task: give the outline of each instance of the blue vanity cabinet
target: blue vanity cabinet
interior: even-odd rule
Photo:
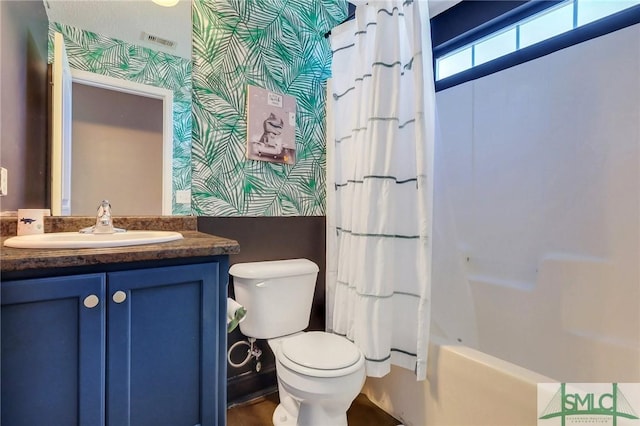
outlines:
[[[102,301],[106,282],[104,273],[74,276],[1,282],[1,402],[1,425],[101,425],[105,411],[104,385],[105,341],[105,305]]]
[[[219,393],[217,378],[224,372],[225,360],[218,360],[218,344],[227,334],[220,335],[221,330],[218,315],[226,301],[226,292],[222,301],[218,283],[219,263],[204,264],[112,273],[108,275],[109,304],[108,308],[107,409],[107,424],[111,426],[142,425],[225,425],[226,401],[224,389]],[[224,401],[222,407],[216,405],[220,400]]]
[[[164,425],[205,426],[224,425],[226,420],[226,301],[228,261],[226,256],[216,256],[212,262],[47,278],[1,282],[2,425],[64,425],[151,426]]]

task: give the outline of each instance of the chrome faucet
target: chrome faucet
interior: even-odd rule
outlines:
[[[96,224],[93,233],[105,233],[109,234],[114,233],[114,230],[111,213],[111,206],[108,200],[103,200],[99,206],[98,205]]]
[[[111,206],[108,200],[103,200],[98,207],[97,212],[96,225],[82,229],[78,232],[83,233],[106,234],[112,234],[118,232],[125,232],[125,229],[117,228],[114,227],[113,224],[111,212]]]

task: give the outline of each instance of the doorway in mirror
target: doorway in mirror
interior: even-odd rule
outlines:
[[[70,69],[72,83],[67,91],[68,107],[69,117],[61,120],[61,129],[58,133],[69,136],[64,143],[58,142],[61,138],[52,137],[51,163],[52,173],[52,215],[93,215],[98,202],[104,199],[111,200],[116,215],[172,215],[173,194],[173,94],[171,90],[74,69]],[[54,100],[52,108],[55,123],[55,111],[65,111],[64,105],[60,106]]]
[[[114,214],[141,215],[162,215],[163,151],[163,109],[162,100],[74,82],[72,92],[73,103],[71,173],[71,215],[93,215],[98,201],[108,199],[113,206]]]

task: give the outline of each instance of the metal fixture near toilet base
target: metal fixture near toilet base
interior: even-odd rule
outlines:
[[[260,372],[261,368],[261,363],[259,359],[262,354],[262,352],[255,343],[256,342],[256,338],[249,337],[247,341],[241,340],[235,343],[229,348],[228,353],[228,361],[231,366],[235,368],[239,368],[245,366],[251,359],[255,357],[255,368],[256,372]],[[247,351],[247,355],[245,359],[239,363],[234,363],[231,358],[231,354],[234,349],[242,345],[250,347]]]

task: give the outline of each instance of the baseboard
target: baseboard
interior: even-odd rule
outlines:
[[[277,379],[275,365],[262,369],[259,374],[252,370],[227,379],[227,408],[234,406],[262,396],[265,396],[277,391]]]
[[[227,404],[227,409],[246,404],[258,400],[262,399],[270,395],[278,393],[277,385],[271,387],[264,389],[252,394],[247,395],[241,399],[235,401]]]

